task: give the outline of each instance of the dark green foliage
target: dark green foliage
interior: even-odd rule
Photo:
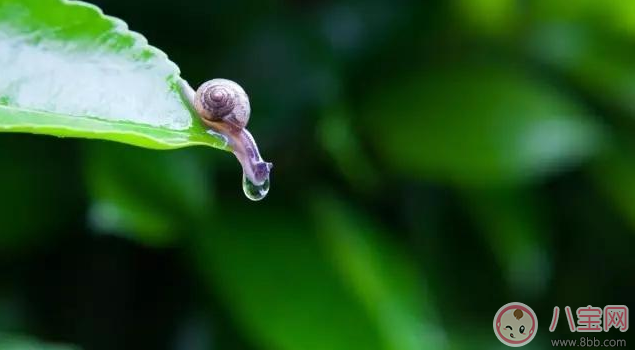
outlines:
[[[556,333],[548,333],[553,307],[624,304],[634,309],[635,179],[634,115],[635,29],[631,1],[389,1],[295,2],[239,1],[95,0],[105,13],[121,18],[179,65],[183,77],[195,85],[214,76],[237,80],[250,95],[253,110],[250,127],[265,158],[275,163],[269,197],[255,204],[243,198],[239,166],[231,155],[201,147],[172,151],[154,151],[104,141],[66,140],[30,135],[0,134],[0,347],[27,349],[36,341],[71,344],[86,349],[185,349],[340,350],[491,349],[503,346],[492,333],[492,319],[497,309],[511,301],[525,302],[537,312],[540,328],[529,349],[551,349],[549,338],[580,338],[569,331],[562,316]],[[613,331],[597,337],[632,340],[631,334]]]

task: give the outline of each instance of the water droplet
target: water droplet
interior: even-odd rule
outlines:
[[[261,200],[266,197],[269,191],[270,185],[270,181],[268,176],[262,185],[257,185],[253,183],[246,177],[244,173],[243,174],[242,185],[244,193],[245,193],[246,197],[253,201],[257,201]]]

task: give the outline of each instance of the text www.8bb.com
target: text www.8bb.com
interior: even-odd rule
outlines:
[[[626,347],[626,339],[609,339],[601,340],[594,337],[582,337],[579,339],[552,339],[551,343],[553,347]]]

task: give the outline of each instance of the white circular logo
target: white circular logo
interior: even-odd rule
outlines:
[[[534,312],[528,305],[516,302],[505,304],[500,308],[494,317],[493,326],[494,332],[499,340],[504,344],[513,347],[518,347],[523,346],[531,342],[535,336],[538,328],[538,321]]]

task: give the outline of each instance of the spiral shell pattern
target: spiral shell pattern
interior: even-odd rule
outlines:
[[[248,123],[250,115],[250,106],[248,97],[244,90],[236,83],[232,81],[224,79],[213,79],[200,86],[196,93],[195,103],[195,107],[204,120],[212,122],[225,122],[240,129],[244,128]]]

